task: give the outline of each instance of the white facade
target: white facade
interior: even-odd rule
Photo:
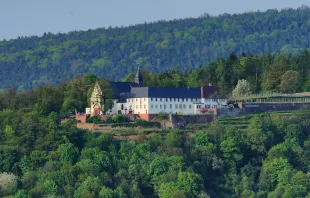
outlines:
[[[119,103],[117,99],[114,99],[113,102],[113,107],[107,111],[106,110],[105,114],[110,115],[121,113],[122,114],[127,114],[128,112],[129,111],[125,112],[125,109],[124,111],[126,105],[128,104],[124,103]]]
[[[125,82],[112,82],[112,90],[115,94],[113,102],[113,107],[104,113],[107,114],[159,114],[160,112],[164,112],[174,114],[190,115],[191,114],[201,114],[206,112],[210,109],[222,108],[226,108],[227,99],[215,99],[207,98],[218,91],[210,82],[207,86],[203,86],[199,88],[186,88],[152,87],[143,87],[143,79],[139,69],[138,70],[135,77],[135,83]],[[96,82],[90,99],[91,103],[91,108],[86,108],[86,113],[91,114],[91,116],[102,114],[103,98],[102,92],[98,82]],[[121,102],[115,98],[121,98]],[[128,98],[124,101],[127,96]]]
[[[91,114],[91,108],[86,108],[85,111],[86,114],[89,115]]]
[[[186,115],[195,114],[201,114],[200,109],[205,108],[226,108],[227,99],[216,99],[194,98],[127,98],[126,103],[117,103],[117,100],[114,101],[114,107],[106,113],[109,114],[114,114],[118,113],[125,114],[131,113],[136,114],[157,114],[161,112],[176,114]]]

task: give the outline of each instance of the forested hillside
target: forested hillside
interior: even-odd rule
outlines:
[[[237,84],[238,80],[245,79],[249,85],[249,89],[246,94],[267,93],[273,92],[276,93],[285,93],[306,92],[310,92],[310,54],[308,50],[303,50],[299,55],[291,55],[281,54],[274,55],[268,54],[261,56],[247,56],[244,54],[240,56],[236,56],[236,54],[232,53],[225,59],[221,58],[216,61],[211,63],[207,66],[202,67],[198,69],[184,72],[174,69],[156,74],[142,70],[145,86],[176,87],[198,87],[206,85],[210,82],[220,89],[220,94],[224,97],[229,97]],[[135,73],[131,73],[123,80],[128,81],[134,81]]]
[[[182,71],[205,66],[211,61],[215,61],[221,57],[226,57],[232,52],[239,56],[243,51],[246,55],[258,55],[281,52],[294,54],[299,53],[302,49],[310,47],[310,39],[308,35],[310,31],[310,9],[304,6],[296,10],[288,9],[279,11],[275,10],[269,10],[265,12],[252,12],[241,14],[224,14],[216,17],[207,15],[197,18],[168,21],[163,21],[126,27],[110,28],[99,28],[95,30],[70,32],[66,34],[55,34],[47,33],[40,37],[35,36],[0,42],[0,75],[1,81],[0,88],[15,87],[20,91],[51,83],[55,84],[79,74],[93,73],[100,77],[105,77],[111,80],[117,80],[136,70],[138,61],[141,67],[151,72],[161,72],[177,67]]]
[[[272,114],[252,115],[216,121],[199,130],[193,130],[194,137],[187,136],[183,131],[167,129],[168,134],[163,134],[156,130],[148,130],[149,138],[142,133],[134,140],[116,140],[106,133],[93,133],[75,128],[75,121],[71,120],[61,124],[58,116],[74,110],[83,111],[87,105],[89,94],[97,80],[104,84],[103,94],[108,93],[108,83],[103,79],[98,79],[93,75],[88,74],[83,76],[79,76],[55,86],[48,85],[26,92],[17,92],[13,89],[7,89],[0,96],[0,197],[31,198],[54,197],[64,198],[127,197],[193,198],[224,197],[282,197],[286,198],[297,197],[310,197],[310,140],[310,110],[306,107],[298,111]],[[289,82],[299,89],[309,89],[307,78],[309,52],[304,50],[301,55],[273,56],[267,55],[259,57],[245,56],[238,57],[232,54],[228,57],[203,68],[183,74],[175,70],[158,74],[158,75],[144,71],[145,84],[156,86],[199,86],[214,78],[217,83],[227,94],[232,90],[235,77],[223,72],[223,68],[230,66],[240,76],[250,75],[249,82],[253,85],[257,82],[258,88],[264,90],[280,90],[282,83],[278,83],[287,72],[292,73]],[[269,75],[257,75],[270,68],[274,68]],[[130,80],[133,74],[129,74],[125,80]],[[128,129],[128,133],[135,132],[135,129]],[[253,68],[248,65],[258,65]],[[303,76],[296,79],[296,75]]]
[[[158,197],[162,198],[255,197],[261,198],[270,197],[299,198],[310,197],[310,143],[309,139],[310,131],[310,109],[304,109],[294,112],[287,112],[283,115],[261,115],[239,118],[239,123],[246,127],[238,128],[234,124],[237,120],[214,122],[202,130],[195,132],[193,138],[180,131],[170,129],[166,135],[154,131],[147,139],[143,134],[134,140],[113,140],[111,136],[103,133],[92,133],[88,131],[77,129],[74,120],[61,124],[58,116],[61,108],[70,107],[75,104],[86,103],[87,90],[91,88],[95,78],[88,75],[54,87],[48,86],[29,92],[17,93],[10,89],[0,95],[0,197],[31,198],[53,197],[66,198],[109,198]]]
[[[143,69],[141,70],[143,77],[143,85],[153,87],[198,87],[206,85],[210,82],[214,84],[221,91],[215,96],[229,98],[239,79],[245,79],[250,88],[246,94],[254,93],[271,93],[269,92],[282,93],[310,92],[310,54],[308,50],[303,50],[300,54],[294,55],[288,55],[284,54],[272,55],[268,54],[261,56],[247,56],[245,55],[237,56],[233,53],[229,55],[226,59],[222,58],[201,68],[184,72],[174,69],[156,74]],[[82,113],[88,105],[88,98],[96,81],[99,80],[106,97],[111,96],[111,87],[106,79],[100,78],[93,74],[85,74],[60,83],[58,86],[47,85],[31,91],[18,93],[16,89],[11,88],[3,90],[3,94],[0,95],[0,109],[10,108],[15,109],[20,107],[31,108],[37,103],[42,109],[42,111],[49,113],[52,111],[59,112],[63,114],[77,110]],[[130,73],[122,80],[132,82],[136,73]]]

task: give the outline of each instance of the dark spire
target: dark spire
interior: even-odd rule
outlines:
[[[135,77],[135,83],[137,83],[141,88],[143,85],[143,79],[142,75],[140,71],[140,67],[139,66]]]

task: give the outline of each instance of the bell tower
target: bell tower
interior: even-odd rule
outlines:
[[[91,116],[99,115],[102,114],[102,91],[100,87],[98,82],[97,81],[94,87],[93,91],[91,95],[90,101],[91,105]]]
[[[143,79],[142,75],[140,71],[140,67],[139,66],[136,74],[135,77],[135,84],[136,82],[139,86],[140,87],[144,86],[143,85]]]

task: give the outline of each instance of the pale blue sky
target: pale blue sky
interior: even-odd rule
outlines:
[[[0,40],[14,38],[21,36],[41,35],[45,32],[60,33],[76,30],[81,30],[94,29],[99,27],[118,26],[124,25],[125,26],[139,23],[156,21],[164,19],[168,20],[177,18],[196,17],[200,16],[204,13],[208,13],[215,15],[226,13],[241,13],[249,11],[264,11],[268,9],[275,8],[279,9],[286,8],[296,8],[304,5],[310,6],[310,0],[215,0],[30,0],[0,0]]]

